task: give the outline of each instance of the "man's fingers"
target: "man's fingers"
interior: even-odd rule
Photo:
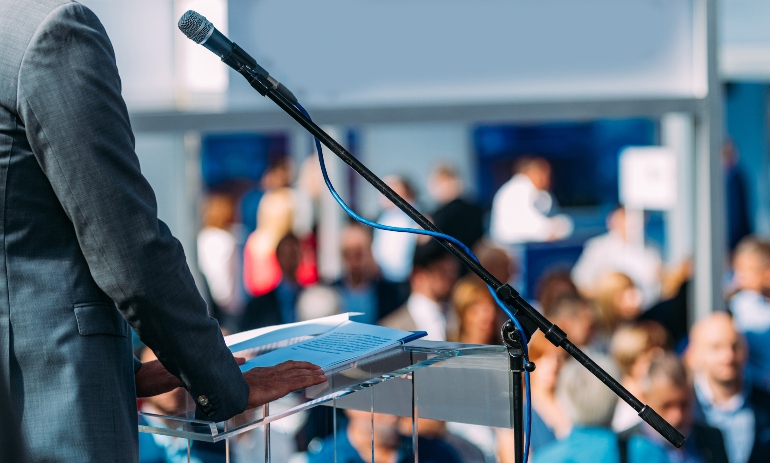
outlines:
[[[297,369],[320,370],[322,369],[318,366],[309,362],[299,361],[293,361],[289,360],[291,361],[286,361],[279,364],[274,367],[275,368],[282,371],[284,370]]]

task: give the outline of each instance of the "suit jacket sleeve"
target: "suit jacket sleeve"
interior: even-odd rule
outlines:
[[[179,378],[198,403],[198,417],[217,421],[226,419],[245,410],[248,398],[248,387],[233,357],[225,345],[217,322],[208,316],[206,306],[196,288],[181,245],[158,218],[154,193],[140,171],[127,111],[121,95],[121,85],[111,44],[101,23],[89,9],[75,2],[62,5],[49,14],[30,42],[20,69],[18,108],[30,145],[66,213],[74,225],[80,246],[94,279],[101,289],[114,300],[119,311],[170,372]]]

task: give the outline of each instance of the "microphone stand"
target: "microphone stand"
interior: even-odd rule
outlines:
[[[637,411],[640,417],[678,449],[686,438],[651,408],[640,401],[569,340],[566,333],[536,310],[509,284],[503,284],[461,248],[448,240],[435,238],[449,251],[493,289],[499,299],[505,303],[518,318],[524,330],[521,334],[509,320],[503,327],[502,332],[509,355],[509,362],[513,377],[513,396],[515,459],[517,463],[522,462],[524,444],[522,411],[523,401],[522,374],[525,368],[531,371],[535,366],[524,358],[523,345],[539,328],[551,343],[566,350],[570,355],[606,385],[621,399]],[[319,127],[305,116],[295,105],[293,95],[274,80],[243,67],[238,70],[261,95],[267,96],[315,137],[424,229],[440,233],[438,228]]]

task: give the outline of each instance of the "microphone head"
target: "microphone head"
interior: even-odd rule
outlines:
[[[195,11],[189,9],[180,19],[178,23],[179,29],[190,39],[199,44],[201,44],[207,40],[213,32],[214,28],[213,24],[204,17]]]

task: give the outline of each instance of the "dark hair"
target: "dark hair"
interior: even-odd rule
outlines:
[[[424,244],[419,244],[416,246],[413,258],[413,269],[426,269],[436,262],[440,261],[450,255],[439,243],[432,239]]]

